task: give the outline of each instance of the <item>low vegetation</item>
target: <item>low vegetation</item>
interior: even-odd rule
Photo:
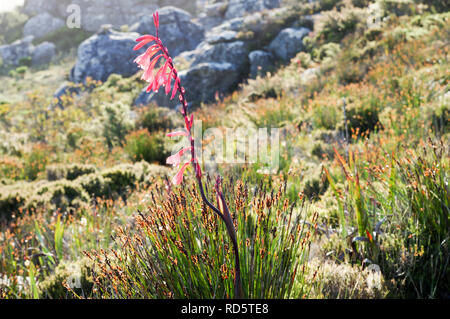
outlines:
[[[261,171],[263,164],[219,165],[210,171],[203,166],[206,196],[215,199],[214,179],[217,173],[224,177],[223,192],[235,226],[240,253],[243,296],[250,298],[448,298],[450,289],[449,116],[449,13],[441,1],[376,1],[379,11],[367,8],[375,1],[322,1],[320,20],[311,34],[304,40],[305,50],[276,71],[243,84],[240,89],[221,100],[194,110],[195,120],[202,121],[203,129],[214,127],[280,127],[280,166],[276,174],[266,175]],[[139,81],[140,73],[127,79],[113,74],[105,83],[89,81],[78,96],[66,96],[59,102],[45,96],[62,78],[50,73],[70,69],[64,58],[47,70],[26,70],[24,77],[1,75],[0,80],[5,83],[0,102],[0,298],[233,298],[234,257],[226,228],[210,208],[203,203],[190,167],[181,186],[171,185],[169,177],[175,172],[163,165],[174,143],[164,135],[184,125],[182,118],[174,111],[152,105],[141,107],[132,106],[144,84]],[[42,83],[43,73],[52,80]]]

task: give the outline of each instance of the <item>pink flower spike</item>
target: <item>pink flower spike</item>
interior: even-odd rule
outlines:
[[[153,59],[142,77],[145,80],[150,83],[151,83],[148,88],[146,92],[150,92],[152,88],[152,84],[154,88],[154,84],[151,82],[153,82],[157,79],[153,77],[153,70],[155,66],[158,61],[163,55],[164,54],[160,54]]]
[[[171,99],[172,101],[175,96],[179,86],[179,78],[176,78],[175,81],[172,94]]]
[[[202,174],[200,166],[198,162],[195,163],[196,169],[196,176],[199,178],[203,177],[202,176]]]
[[[147,65],[144,65],[143,68],[145,71],[141,78],[142,79],[150,83],[153,81],[153,72],[155,65],[157,62],[162,56],[162,54],[159,55]]]
[[[183,180],[183,176],[184,172],[189,164],[190,164],[190,162],[186,162],[188,163],[185,163],[175,176],[173,177],[172,182],[173,184],[177,185],[181,184]]]
[[[156,39],[156,37],[151,35],[144,35],[136,39],[136,42],[140,42],[146,40],[150,41],[148,42],[155,41]]]
[[[133,50],[137,51],[149,43],[156,40],[156,37],[150,35],[146,35],[142,37],[141,37],[135,40],[138,42],[141,42],[135,46]]]
[[[154,22],[156,29],[160,28],[159,27],[159,14],[157,11],[153,14]]]
[[[182,131],[179,131],[177,132],[168,133],[167,136],[169,137],[185,136],[187,136],[190,134],[188,132]]]
[[[172,80],[173,69],[171,69],[171,70],[165,84],[165,94],[167,95],[169,94],[171,90],[171,86]]]
[[[194,119],[194,115],[192,114],[188,124],[188,131],[192,131],[191,130],[193,123]]]
[[[188,148],[181,149],[180,151],[173,155],[167,158],[166,163],[171,165],[175,166],[179,165],[181,161],[181,157],[183,156],[185,152],[189,151],[193,148],[192,147],[188,147]]]

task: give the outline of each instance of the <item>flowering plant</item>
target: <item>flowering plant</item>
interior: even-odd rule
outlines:
[[[156,35],[145,35],[140,37],[135,41],[139,42],[133,49],[138,50],[153,42],[155,42],[143,53],[134,60],[143,71],[141,79],[149,83],[147,88],[147,92],[153,91],[158,92],[162,85],[165,89],[165,95],[171,94],[171,100],[174,99],[177,93],[181,104],[180,111],[184,118],[185,130],[169,133],[167,137],[185,136],[188,140],[190,146],[180,150],[175,154],[166,159],[167,164],[181,167],[172,180],[173,184],[177,185],[182,183],[184,173],[189,164],[193,166],[198,186],[203,202],[219,216],[225,224],[232,244],[235,257],[235,276],[234,281],[236,298],[241,298],[243,294],[240,271],[239,251],[236,237],[236,233],[232,218],[229,212],[222,190],[222,179],[217,176],[216,183],[216,193],[217,207],[212,204],[206,197],[203,185],[201,168],[195,153],[195,141],[191,132],[194,121],[193,115],[189,116],[188,111],[188,103],[186,97],[186,90],[182,87],[180,78],[167,49],[163,44],[159,36],[159,17],[158,12],[154,12],[153,17],[156,30]],[[192,155],[189,161],[182,163],[181,157],[188,152]],[[160,60],[165,61],[160,68],[155,72],[155,68]]]

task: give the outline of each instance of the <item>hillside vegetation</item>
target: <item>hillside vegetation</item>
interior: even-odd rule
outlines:
[[[313,32],[303,40],[305,50],[266,76],[248,80],[229,96],[193,110],[196,120],[201,120],[204,128],[280,128],[280,168],[275,174],[262,174],[263,163],[239,165],[218,165],[205,175],[207,196],[213,200],[215,174],[224,176],[223,188],[236,228],[242,264],[244,296],[251,298],[450,298],[450,176],[449,8],[440,1],[376,1],[381,10],[373,10],[373,1],[355,0],[349,1],[323,0]],[[2,71],[0,101],[0,298],[233,298],[233,255],[224,227],[210,209],[202,204],[190,167],[181,187],[169,185],[175,170],[165,164],[175,142],[165,134],[183,125],[183,119],[177,111],[152,105],[136,107],[132,104],[144,86],[139,73],[127,79],[113,74],[106,82],[88,81],[85,86],[74,84],[82,93],[54,100],[52,94],[68,76],[74,60],[73,51],[63,43],[66,52],[45,68],[25,66]],[[286,4],[304,10],[306,3],[286,0]],[[24,21],[16,16],[9,28],[13,30]],[[74,277],[80,282],[75,288],[69,284]]]

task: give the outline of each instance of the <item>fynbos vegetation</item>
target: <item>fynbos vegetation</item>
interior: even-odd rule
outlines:
[[[199,12],[160,8],[156,14],[112,30],[104,27],[94,35],[91,24],[82,25],[80,30],[57,29],[34,41],[22,39],[22,31],[30,13],[1,13],[0,88],[0,298],[449,298],[450,285],[449,92],[449,11],[442,1],[352,0],[282,1],[280,8],[266,7],[260,13],[231,2]],[[32,53],[53,41],[57,50],[48,63],[38,64]],[[260,153],[276,155],[276,166],[269,168]],[[108,58],[91,48],[108,46]],[[220,154],[231,154],[243,160],[230,162]],[[266,145],[255,138],[262,134],[273,142]],[[226,134],[230,132],[244,132],[236,138]]]

